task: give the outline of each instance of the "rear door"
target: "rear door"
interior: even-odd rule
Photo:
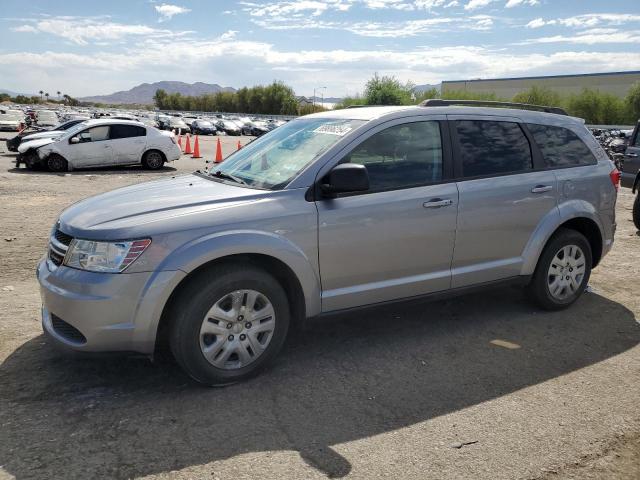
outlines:
[[[370,191],[317,200],[318,220],[319,259],[322,286],[322,311],[331,311],[445,290],[450,287],[450,268],[454,242],[458,196],[456,185],[451,179],[450,154],[446,121],[409,121],[405,119],[380,126],[367,133],[358,146],[344,152],[338,163],[350,162],[365,165],[370,179]]]
[[[146,146],[146,128],[142,126],[123,124],[115,124],[111,126],[110,137],[110,143],[113,150],[113,159],[116,164],[130,164],[139,163]]]
[[[455,161],[454,166],[460,198],[455,246],[452,267],[452,287],[461,287],[499,280],[519,275],[523,262],[523,252],[536,227],[547,214],[559,215],[557,207],[557,183],[553,171],[535,171],[543,167],[541,156],[530,135],[517,118],[449,115]]]

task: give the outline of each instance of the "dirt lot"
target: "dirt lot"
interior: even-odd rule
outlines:
[[[80,171],[65,175],[16,170],[0,144],[0,478],[204,478],[211,479],[348,477],[352,478],[493,479],[640,479],[640,286],[640,239],[631,222],[632,193],[623,189],[618,202],[618,231],[614,248],[592,275],[592,290],[567,312],[547,313],[534,309],[517,289],[503,289],[430,304],[408,305],[310,323],[307,329],[294,334],[274,368],[250,382],[223,389],[206,389],[193,384],[172,363],[153,364],[141,357],[74,358],[54,350],[41,334],[35,264],[44,253],[49,230],[60,210],[82,197],[121,186],[203,167],[205,160],[184,159],[156,174],[133,168],[99,171]],[[215,145],[210,137],[202,142],[205,158],[212,159]],[[489,342],[498,338],[521,346],[510,350]],[[225,154],[235,147],[237,138],[222,138]]]

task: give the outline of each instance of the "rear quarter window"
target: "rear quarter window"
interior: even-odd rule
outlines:
[[[527,124],[527,127],[531,133],[542,154],[546,166],[550,168],[557,168],[588,165],[593,165],[597,163],[597,159],[592,152],[582,140],[572,131],[563,127],[533,124]]]

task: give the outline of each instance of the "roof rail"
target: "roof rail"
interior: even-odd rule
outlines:
[[[432,99],[428,99],[420,103],[420,106],[425,107],[450,106],[452,105],[469,106],[482,106],[502,108],[510,108],[526,110],[530,110],[556,114],[561,115],[569,115],[563,108],[558,107],[542,106],[529,104],[497,101],[471,100],[454,100]]]

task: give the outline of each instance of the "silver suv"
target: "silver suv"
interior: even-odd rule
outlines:
[[[612,246],[619,172],[580,120],[562,114],[518,109],[454,106],[440,100],[416,107],[368,107],[325,112],[293,120],[248,145],[211,170],[126,187],[81,201],[64,211],[52,229],[48,253],[37,268],[43,304],[42,319],[45,332],[62,345],[81,351],[133,351],[153,355],[156,347],[167,343],[182,368],[197,381],[212,385],[230,384],[254,374],[276,357],[292,324],[317,315],[410,298],[433,297],[511,281],[522,282],[533,300],[544,309],[563,309],[578,299],[586,287],[590,273]]]

